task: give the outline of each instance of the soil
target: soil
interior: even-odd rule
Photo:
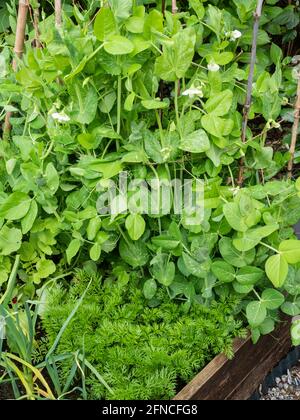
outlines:
[[[2,383],[0,386],[0,400],[6,400],[15,399],[12,389],[11,385],[8,383]],[[0,368],[0,379],[4,372],[3,369]]]

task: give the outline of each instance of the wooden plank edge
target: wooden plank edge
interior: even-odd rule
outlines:
[[[257,362],[253,367],[232,390],[228,390],[228,396],[223,399],[248,399],[258,387],[267,374],[274,368],[291,348],[291,342],[289,330],[289,323],[286,317],[274,333],[262,338],[270,337],[268,339],[275,341],[273,345],[260,361]],[[190,400],[197,399],[195,396],[206,386],[213,377],[227,365],[232,363],[232,360],[228,359],[225,355],[221,354],[217,356],[186,385],[172,400]],[[256,346],[251,344],[251,337],[250,335],[245,339],[235,339],[233,349],[235,356],[241,351],[248,346],[255,352]],[[280,345],[280,349],[275,353],[275,357],[271,358],[274,353],[274,347]],[[261,373],[257,374],[257,369]]]

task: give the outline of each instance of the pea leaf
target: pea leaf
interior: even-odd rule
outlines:
[[[238,272],[236,276],[236,280],[242,285],[253,285],[263,278],[264,274],[264,271],[256,267],[246,266],[241,268]]]
[[[279,292],[279,291],[272,289],[265,289],[262,294],[262,300],[265,305],[267,309],[274,310],[278,308],[283,304],[285,299],[284,295]]]
[[[233,240],[233,243],[236,248],[240,251],[248,251],[256,246],[260,243],[262,239],[268,236],[269,236],[277,230],[279,229],[279,225],[277,224],[271,224],[273,225],[269,225],[252,229],[249,230],[239,237]],[[299,247],[299,251],[300,253],[300,249]]]
[[[296,302],[292,302],[286,301],[288,302],[284,302],[281,306],[281,311],[286,314],[290,316],[296,316],[300,315],[300,304]]]
[[[155,296],[157,289],[157,285],[155,280],[153,279],[148,279],[144,284],[143,288],[143,292],[146,299],[150,300],[151,299]]]
[[[261,301],[253,301],[248,304],[246,308],[246,313],[247,319],[251,327],[257,327],[261,324],[263,323],[267,316],[267,312],[266,307]]]
[[[158,254],[151,262],[152,267],[151,270],[153,276],[158,282],[167,287],[171,285],[173,283],[175,276],[175,264],[171,261],[169,261],[169,258],[167,254]]]
[[[106,7],[102,7],[97,15],[96,20],[95,18],[94,31],[95,35],[99,41],[104,41],[110,36],[116,33],[116,24],[115,20],[114,15],[111,9]]]
[[[9,255],[13,253],[14,252],[18,251],[21,246],[22,237],[22,233],[21,230],[14,228],[8,228],[7,226],[3,226],[1,230],[0,231],[0,254],[3,255]]]
[[[121,258],[128,264],[134,268],[140,267],[146,265],[149,259],[148,251],[145,243],[140,240],[133,242],[128,239],[127,240],[121,239],[119,246],[119,250]]]
[[[38,276],[40,279],[47,278],[56,271],[56,267],[53,261],[45,259],[40,259],[36,265],[37,272]]]
[[[153,237],[151,240],[153,244],[154,245],[158,248],[161,248],[165,250],[173,250],[177,248],[180,243],[180,241],[175,239],[170,235],[161,235],[157,237]]]
[[[218,138],[222,138],[224,136],[225,120],[225,119],[219,117],[211,113],[204,115],[201,120],[202,127],[210,134]]]
[[[194,47],[196,39],[194,29],[190,28],[187,28],[176,33],[172,38],[172,45],[165,44],[162,55],[157,58],[155,65],[155,73],[161,78],[166,81],[175,81],[180,78],[184,77],[192,62],[194,55]]]
[[[95,238],[100,229],[102,223],[100,217],[95,217],[91,219],[90,219],[89,223],[87,227],[87,236],[89,241],[93,241]]]
[[[236,281],[234,281],[233,284],[232,284],[235,291],[240,294],[244,294],[246,295],[252,291],[254,286],[252,285],[246,285],[239,283]]]
[[[180,149],[188,152],[195,153],[201,153],[209,150],[210,148],[210,144],[209,139],[207,135],[204,130],[200,129],[192,133],[185,136],[184,137],[181,142],[179,146]]]
[[[278,254],[273,256],[272,256],[267,260],[266,265],[265,267],[267,276],[276,288],[279,288],[283,286],[286,280],[288,273],[288,264],[286,260],[282,255]]]
[[[217,261],[212,264],[211,269],[213,273],[217,278],[220,281],[226,283],[231,283],[235,278],[235,271],[233,267],[229,264],[227,262],[221,261]]]
[[[292,324],[291,329],[292,342],[294,346],[299,346],[300,344],[300,320],[294,320]]]
[[[52,194],[55,194],[59,187],[60,182],[59,181],[59,176],[56,169],[53,164],[54,163],[49,163],[46,168],[45,175],[46,180],[47,184]]]
[[[187,272],[187,275],[192,275],[198,278],[205,278],[207,274],[207,271],[205,271],[200,263],[196,260],[186,253],[183,252],[182,256],[183,264],[184,262],[184,267]],[[180,264],[181,259],[179,259],[178,262]]]
[[[22,232],[24,235],[30,231],[36,219],[38,212],[38,206],[35,200],[32,200],[30,204],[30,206],[29,210],[23,219],[21,220]]]
[[[266,335],[271,333],[274,330],[275,326],[275,321],[271,318],[266,318],[263,322],[259,327],[260,332],[262,335]]]
[[[282,242],[279,246],[279,250],[281,254],[289,264],[295,264],[300,262],[300,241],[296,240],[287,240]]]
[[[139,239],[143,234],[145,230],[146,225],[144,220],[142,216],[139,214],[130,214],[126,219],[125,225],[129,235],[131,239],[135,241]]]
[[[141,102],[144,107],[149,110],[158,109],[163,109],[168,108],[168,103],[166,102],[161,101],[158,97],[157,99],[145,100],[144,100]]]
[[[81,240],[79,239],[73,239],[70,243],[66,251],[67,259],[68,264],[70,264],[72,260],[77,254],[81,246]]]
[[[132,8],[132,0],[109,0],[109,3],[115,17],[119,20],[124,20],[128,18],[130,16]]]
[[[243,267],[253,263],[256,253],[255,248],[247,252],[240,252],[234,247],[231,239],[227,237],[222,237],[219,242],[219,249],[221,254],[225,261],[232,265],[236,267]]]
[[[74,99],[74,103],[71,115],[74,120],[82,124],[90,124],[94,119],[96,115],[98,104],[98,95],[96,90],[93,86],[89,86],[89,88],[84,90],[80,87],[77,89],[74,88],[72,92],[72,96]]]
[[[117,35],[111,35],[104,44],[104,48],[106,52],[112,55],[123,55],[130,54],[134,49],[134,44],[128,39],[123,36]]]
[[[89,253],[90,255],[91,260],[97,262],[99,259],[101,255],[101,250],[102,252],[101,245],[99,243],[95,243],[91,248]]]
[[[16,220],[22,219],[27,213],[30,207],[31,202],[30,198],[27,194],[20,192],[14,192],[7,197],[0,205],[0,217],[11,221]]]
[[[222,116],[226,115],[229,111],[231,107],[233,98],[233,93],[231,90],[227,89],[217,94],[213,95],[213,97],[209,98],[204,107],[205,110],[212,115],[217,116]]]
[[[234,230],[242,232],[246,232],[248,229],[248,227],[240,211],[239,207],[237,203],[226,203],[223,208],[223,211],[226,219],[229,224]]]

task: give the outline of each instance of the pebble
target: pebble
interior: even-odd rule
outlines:
[[[298,365],[291,369],[287,371],[287,374],[275,378],[275,386],[269,389],[266,395],[262,395],[262,388],[260,386],[261,400],[300,400],[300,360]]]

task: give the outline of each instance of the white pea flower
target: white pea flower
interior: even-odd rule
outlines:
[[[238,30],[235,30],[231,32],[231,36],[230,40],[233,41],[234,41],[242,37],[242,33]]]
[[[56,113],[52,113],[51,116],[54,120],[58,120],[57,121],[62,123],[65,122],[69,122],[70,120],[70,119],[66,114],[62,113],[54,112]]]
[[[204,96],[203,93],[202,89],[198,87],[194,87],[193,84],[191,87],[183,92],[182,93],[183,96],[189,96],[189,98],[194,98],[195,96],[199,96],[201,99]]]
[[[210,62],[207,67],[209,71],[214,72],[218,72],[220,68],[220,66],[214,62]]]
[[[233,42],[242,37],[242,33],[238,30],[234,30],[234,31],[224,33],[226,34],[224,35],[228,38],[230,38],[230,41],[234,41]]]

